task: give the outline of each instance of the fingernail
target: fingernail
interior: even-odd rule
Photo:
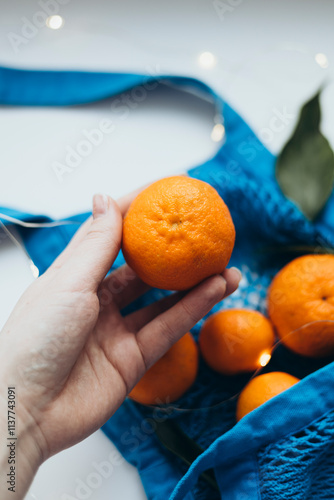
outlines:
[[[93,198],[93,219],[96,219],[100,217],[105,215],[107,213],[109,205],[109,200],[107,195],[103,194],[95,194]]]
[[[238,276],[238,282],[239,284],[242,278],[242,274],[240,270],[236,267],[232,267],[230,268],[231,272],[233,270]]]

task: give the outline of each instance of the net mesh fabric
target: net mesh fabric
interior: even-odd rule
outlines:
[[[258,455],[261,500],[291,499],[300,500],[334,500],[334,412],[331,412],[324,417],[313,423],[305,429],[260,450]]]
[[[175,419],[182,429],[204,449],[208,448],[217,438],[232,428],[236,424],[235,416],[237,395],[246,384],[253,374],[248,374],[231,377],[218,374],[209,368],[201,357],[200,359],[199,372],[195,383],[187,393],[172,406],[174,410],[168,410],[168,416]],[[250,267],[244,263],[241,267],[243,277],[238,290],[231,296],[214,307],[210,315],[220,310],[237,307],[243,307],[264,312],[266,308],[266,300],[267,288],[272,276],[276,272],[276,268],[269,272],[262,273],[259,261]],[[204,480],[199,480],[194,489],[195,500],[215,500],[221,498],[220,494],[214,490]],[[197,340],[201,328],[206,318],[204,318],[192,329],[192,333]],[[138,405],[144,417],[148,418],[152,417],[152,409]],[[177,461],[181,471],[186,472],[188,468],[181,460],[171,455],[171,460]],[[163,292],[157,291],[157,298]],[[281,359],[281,355],[277,357]]]
[[[296,253],[289,253],[285,250],[281,253],[276,251],[275,245],[287,245],[316,244],[319,238],[315,230],[293,205],[286,200],[282,204],[282,196],[274,182],[269,181],[261,187],[249,176],[227,174],[226,180],[222,180],[223,168],[215,172],[209,169],[204,174],[202,169],[194,169],[192,174],[212,184],[227,203],[237,228],[237,239],[232,261],[229,265],[236,265],[241,269],[243,277],[238,290],[231,296],[213,308],[210,315],[222,309],[235,308],[247,308],[266,313],[266,298],[268,286],[276,273],[289,261],[296,257]],[[221,375],[212,370],[201,360],[197,379],[193,387],[175,404],[175,411],[169,414],[169,418],[175,418],[180,427],[204,449],[235,425],[235,412],[237,396],[253,374],[240,375],[232,378]],[[285,371],[301,379],[321,366],[322,362],[303,359],[279,346],[274,352],[271,362],[263,371]],[[193,490],[196,500],[222,498],[201,479]],[[192,333],[197,340],[205,318],[192,329]],[[150,294],[150,300],[161,298],[165,293],[160,290]],[[171,455],[171,459],[179,462],[180,469],[184,472],[188,469],[185,464]],[[152,410],[145,408],[140,409],[146,416]],[[292,498],[277,495],[263,498]],[[135,308],[146,304],[144,297],[143,303],[134,304]],[[323,465],[319,461],[318,474]],[[275,473],[274,478],[279,481],[279,477]],[[284,443],[290,451],[289,443]],[[186,409],[193,409],[193,411],[182,411]],[[301,490],[302,481],[298,485]],[[319,443],[319,450],[323,445]],[[298,497],[305,499],[305,495]],[[310,498],[323,498],[315,496]]]
[[[175,419],[182,429],[204,449],[208,448],[211,443],[235,425],[236,395],[245,385],[250,378],[252,374],[241,375],[233,378],[221,375],[215,372],[208,367],[202,358],[200,358],[199,372],[195,383],[184,396],[171,406],[175,410],[168,409],[168,416]],[[260,274],[256,268],[251,269],[245,264],[241,267],[243,276],[238,290],[226,300],[216,305],[210,313],[210,315],[220,310],[235,307],[246,307],[250,309],[256,309],[263,312],[265,308],[267,284],[270,279],[267,275]],[[204,480],[199,480],[194,490],[195,500],[213,500],[220,499],[220,494],[213,489]],[[204,318],[192,329],[192,333],[197,340],[201,328],[206,318]],[[152,418],[152,409],[138,405],[144,417]],[[176,460],[181,470],[185,473],[189,467],[171,454],[171,460]],[[160,291],[156,291],[157,297],[164,293]]]

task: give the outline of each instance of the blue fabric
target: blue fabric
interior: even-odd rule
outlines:
[[[229,378],[214,373],[201,360],[198,378],[192,389],[180,399],[174,407],[168,407],[168,416],[160,410],[145,408],[127,400],[103,428],[126,458],[138,468],[149,499],[187,499],[222,498],[226,500],[334,498],[334,412],[334,363],[327,364],[328,360],[306,360],[278,346],[266,370],[284,370],[303,379],[300,383],[256,410],[235,425],[235,396],[247,381],[247,376]],[[105,98],[138,85],[168,80],[181,86],[207,92],[222,110],[226,132],[226,141],[216,155],[203,164],[190,170],[188,175],[211,183],[228,204],[236,227],[237,236],[231,264],[241,267],[244,276],[238,291],[215,308],[247,307],[266,312],[266,290],[274,274],[296,254],[276,250],[295,245],[315,245],[334,246],[334,194],[313,225],[307,221],[295,205],[284,197],[275,180],[274,173],[275,157],[265,148],[238,114],[206,85],[194,79],[170,76],[148,77],[141,75],[71,72],[20,71],[2,68],[0,72],[0,103],[20,105],[72,105]],[[153,432],[154,421],[168,417],[175,419],[182,428],[207,450],[189,468],[160,446]],[[78,226],[61,226],[53,229],[20,229],[28,251],[40,271],[44,272],[67,243]],[[198,478],[201,472],[213,466],[221,491],[221,496]],[[49,220],[42,216],[34,216],[0,208],[1,212],[27,220]],[[164,293],[156,290],[136,302],[135,307],[140,307]],[[197,338],[203,319],[192,331]],[[88,214],[75,216],[81,223]],[[124,260],[119,256],[115,265],[120,265]]]

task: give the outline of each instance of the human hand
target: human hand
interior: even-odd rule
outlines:
[[[47,271],[30,286],[19,301],[0,335],[0,381],[5,395],[5,386],[16,385],[18,394],[17,409],[18,441],[20,445],[20,475],[15,498],[21,498],[40,464],[50,456],[82,440],[100,427],[117,409],[146,370],[154,363],[184,334],[188,331],[218,302],[237,288],[241,275],[236,269],[225,270],[222,276],[211,277],[186,293],[176,293],[125,317],[119,311],[149,289],[127,265],[105,277],[119,252],[122,233],[122,216],[126,211],[131,198],[124,198],[116,204],[112,199],[98,195],[94,198],[93,215],[78,231],[68,246]],[[5,402],[0,400],[1,407]]]

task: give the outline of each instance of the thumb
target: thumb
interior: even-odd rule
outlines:
[[[120,249],[122,236],[122,216],[118,206],[114,200],[106,195],[96,194],[93,199],[93,220],[86,235],[82,241],[73,252],[67,262],[67,272],[76,278],[83,278],[85,283],[91,290],[96,291],[101,282],[109,270],[117,256]]]

